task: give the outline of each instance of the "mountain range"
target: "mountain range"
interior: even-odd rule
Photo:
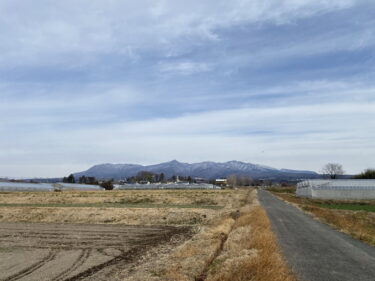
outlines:
[[[320,175],[312,171],[282,169],[278,169],[266,166],[236,161],[231,161],[222,163],[212,162],[211,161],[196,163],[184,163],[174,160],[173,161],[147,166],[132,164],[111,164],[109,163],[96,165],[85,171],[73,174],[76,178],[84,175],[87,176],[92,176],[101,179],[107,179],[112,178],[116,180],[134,176],[141,171],[147,171],[155,173],[164,173],[166,177],[170,177],[174,175],[197,177],[207,179],[222,178],[233,174],[250,176],[255,179],[288,180],[294,180],[306,178],[319,178]]]

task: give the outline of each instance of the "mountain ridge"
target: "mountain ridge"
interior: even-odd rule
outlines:
[[[141,171],[147,171],[155,173],[164,173],[168,178],[174,175],[185,176],[199,177],[201,178],[210,179],[222,177],[226,177],[232,174],[243,175],[249,176],[255,179],[266,179],[289,180],[305,178],[315,178],[319,177],[319,174],[313,171],[284,169],[278,169],[262,165],[238,161],[234,160],[225,162],[219,162],[207,161],[195,163],[184,163],[176,160],[150,165],[126,164],[115,164],[107,163],[95,165],[85,171],[74,173],[74,177],[87,176],[93,176],[100,179],[108,179],[106,178],[121,179],[134,176]]]

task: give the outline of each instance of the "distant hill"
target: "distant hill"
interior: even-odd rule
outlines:
[[[250,176],[255,179],[288,180],[294,180],[306,178],[319,178],[320,175],[312,171],[304,171],[284,169],[279,170],[271,167],[237,161],[232,161],[221,163],[214,162],[186,163],[182,163],[173,159],[173,161],[147,166],[131,164],[102,164],[96,165],[85,171],[73,174],[76,178],[83,175],[88,176],[93,176],[100,179],[105,179],[110,178],[119,179],[134,176],[141,171],[148,171],[156,173],[164,173],[168,178],[174,175],[198,177],[208,179],[226,177],[233,174]]]

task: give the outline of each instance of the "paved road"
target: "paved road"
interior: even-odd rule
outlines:
[[[300,280],[309,281],[375,281],[375,248],[353,239],[346,235],[332,229],[332,228],[313,219],[296,208],[285,203],[275,197],[268,192],[264,191],[259,191],[258,195],[261,203],[265,208],[277,235],[280,246],[285,257],[292,269]]]

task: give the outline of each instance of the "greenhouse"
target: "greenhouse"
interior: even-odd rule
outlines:
[[[348,179],[346,180],[308,180],[301,182],[297,184],[296,195],[300,197],[306,197],[316,199],[348,200],[371,200],[375,199],[375,180],[362,180]]]
[[[41,183],[7,182],[0,182],[0,192],[9,192],[13,191],[26,192],[47,191],[62,190],[101,190],[101,188],[97,185],[69,184],[71,183]]]

